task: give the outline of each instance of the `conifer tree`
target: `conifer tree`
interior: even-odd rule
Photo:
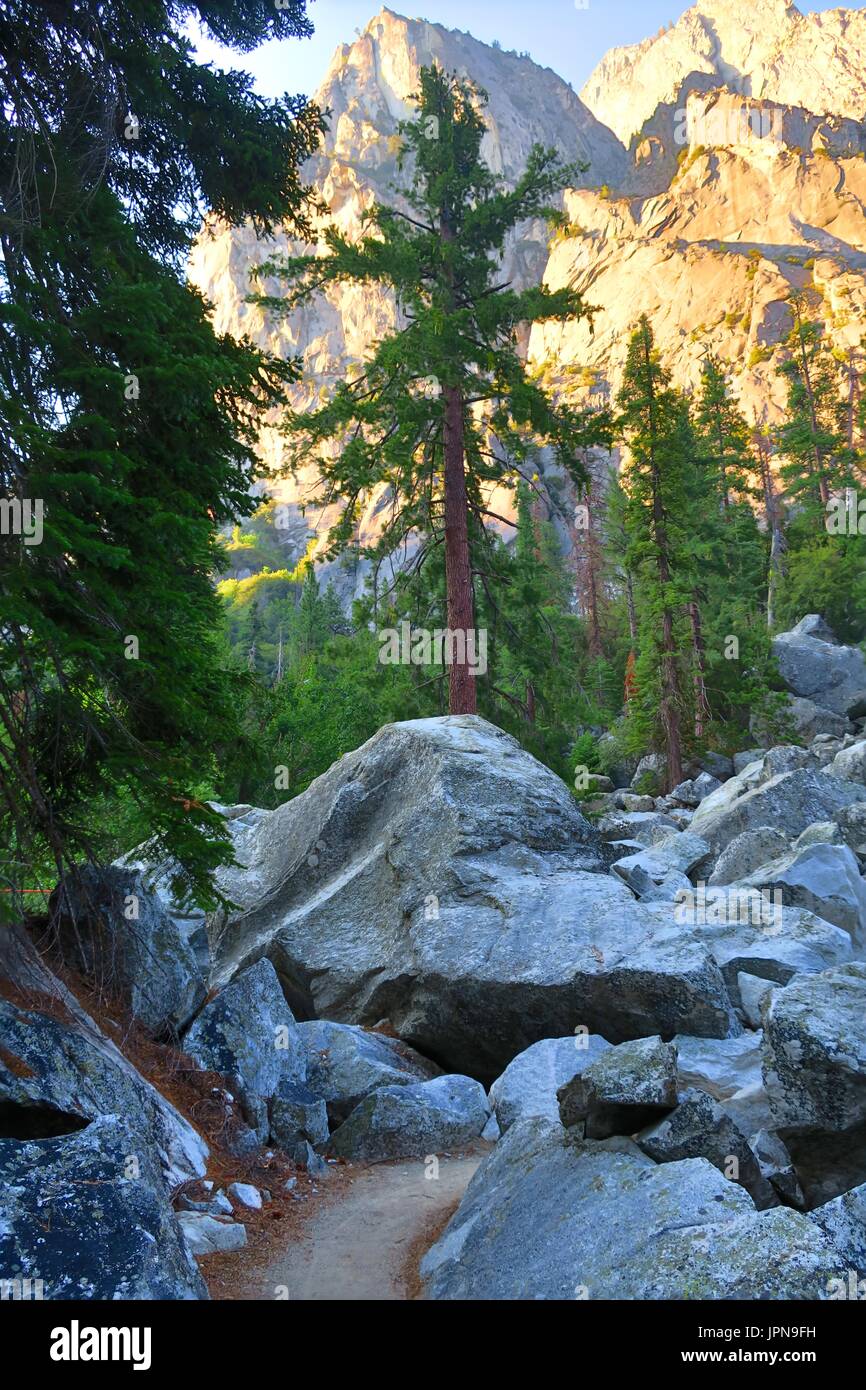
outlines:
[[[322,118],[302,101],[266,102],[252,93],[251,78],[197,63],[180,25],[196,15],[217,39],[246,51],[265,38],[310,32],[302,0],[234,6],[213,0],[171,6],[160,0],[111,7],[91,0],[70,5],[11,0],[0,14],[0,437],[0,488],[9,498],[42,506],[45,531],[36,545],[10,533],[0,540],[0,827],[7,883],[44,885],[78,856],[94,853],[91,808],[113,801],[132,808],[156,853],[177,862],[182,887],[210,901],[211,870],[232,854],[222,819],[204,805],[219,747],[234,738],[237,684],[220,670],[219,607],[211,579],[220,562],[217,528],[251,511],[253,413],[274,404],[291,372],[245,344],[215,336],[202,300],[185,282],[182,263],[208,209],[230,223],[248,216],[264,231],[283,221],[303,232],[309,225],[297,166],[318,144]]]
[[[333,227],[326,234],[326,255],[273,260],[261,272],[279,275],[293,287],[287,298],[262,296],[258,301],[283,314],[328,286],[342,281],[383,284],[394,291],[404,325],[376,345],[357,380],[339,384],[331,400],[314,412],[288,413],[286,424],[294,466],[315,459],[325,485],[325,499],[343,502],[342,518],[331,534],[334,551],[352,541],[363,497],[378,483],[387,483],[395,500],[374,554],[390,554],[412,532],[423,539],[417,567],[438,547],[444,546],[448,629],[467,633],[475,628],[476,583],[471,542],[491,516],[487,500],[492,484],[514,485],[538,445],[547,445],[562,468],[580,478],[579,449],[593,438],[591,421],[566,406],[557,405],[528,374],[517,350],[518,329],[529,321],[586,317],[588,309],[576,292],[539,287],[518,292],[503,282],[499,265],[508,232],[528,218],[547,215],[550,198],[575,175],[550,151],[534,148],[515,187],[506,189],[481,160],[484,94],[469,83],[435,68],[422,69],[417,118],[400,126],[404,144],[401,166],[408,180],[404,207],[374,207],[365,237],[354,244]],[[474,675],[467,660],[450,665],[450,712],[471,713],[478,707]]]
[[[839,369],[831,351],[821,321],[809,316],[809,307],[803,295],[798,293],[790,297],[793,325],[785,343],[785,357],[778,370],[787,381],[788,393],[786,419],[779,433],[779,450],[786,460],[781,470],[788,498],[809,513],[812,523],[826,510],[832,491],[844,487],[850,481],[849,460],[842,420]]]
[[[731,394],[726,374],[718,358],[709,354],[703,364],[694,420],[695,433],[699,443],[702,469],[709,472],[711,488],[718,494],[725,512],[730,509],[732,498],[749,494],[749,471],[753,467],[748,424]]]
[[[666,755],[668,788],[683,780],[683,670],[688,641],[683,634],[681,616],[691,599],[693,576],[688,544],[689,510],[689,474],[693,444],[686,403],[671,387],[669,375],[659,360],[649,322],[644,315],[630,341],[623,382],[618,398],[620,426],[629,453],[623,479],[627,496],[626,527],[629,540],[629,558],[640,578],[639,620],[641,646],[634,673],[639,697],[631,702],[635,723],[654,743],[658,738]]]

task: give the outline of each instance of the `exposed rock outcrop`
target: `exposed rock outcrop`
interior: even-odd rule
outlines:
[[[600,845],[565,785],[502,732],[475,716],[413,721],[385,727],[361,749],[346,756],[303,794],[240,834],[234,844],[241,867],[221,874],[223,892],[241,908],[213,935],[219,982],[228,981],[248,961],[267,953],[295,1010],[368,1026],[387,1018],[400,1038],[448,1068],[493,1080],[516,1053],[537,1040],[585,1027],[614,1041],[650,1033],[706,1033],[719,1036],[738,1029],[717,965],[695,934],[672,923],[671,915],[640,907],[625,886],[602,872]]]
[[[118,998],[131,1015],[156,1035],[177,1035],[205,998],[205,987],[194,953],[162,900],[149,891],[140,872],[116,866],[98,869],[87,866],[65,879],[52,896],[51,909],[64,959],[92,982]]]
[[[158,1167],[142,1132],[114,1113],[98,1116],[75,1133],[30,1139],[4,1138],[0,1145],[0,1263],[5,1277],[41,1280],[44,1299],[148,1300],[157,1299],[184,1300],[207,1298],[207,1290],[182,1238]]]
[[[861,121],[866,107],[863,72],[866,67],[866,16],[857,8],[842,8],[803,16],[790,0],[763,0],[759,8],[748,0],[699,0],[675,22],[637,44],[609,50],[585,84],[580,95],[589,108],[626,143],[661,103],[669,102],[680,95],[684,81],[695,75],[709,77],[715,85],[727,84],[735,93],[803,107],[817,113],[832,112]]]
[[[240,973],[213,999],[207,1003],[190,1028],[183,1041],[184,1050],[205,1068],[223,1075],[242,1102],[247,1120],[263,1141],[269,1136],[268,1103],[283,1082],[304,1082],[306,1075],[306,1059],[297,1023],[286,1002],[274,969],[269,960],[261,960]]]
[[[471,1077],[448,1075],[412,1085],[380,1087],[357,1105],[348,1118],[331,1136],[331,1149],[338,1157],[371,1161],[410,1156],[423,1156],[466,1145],[480,1137],[490,1117],[490,1109],[483,1086]]]
[[[806,1216],[783,1208],[757,1213],[745,1190],[728,1181],[705,1159],[691,1159],[657,1166],[628,1139],[576,1143],[567,1139],[561,1127],[541,1117],[515,1123],[476,1173],[453,1219],[421,1263],[428,1298],[435,1299],[808,1299],[828,1299],[828,1280],[843,1275],[844,1261],[822,1230]]]

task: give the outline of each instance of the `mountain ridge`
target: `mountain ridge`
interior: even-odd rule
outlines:
[[[674,26],[636,44],[612,48],[602,59],[581,90],[582,101],[627,145],[661,102],[670,101],[683,81],[692,73],[708,74],[745,96],[764,98],[809,109],[820,115],[832,113],[862,120],[866,114],[866,11],[841,8],[804,15],[789,0],[763,0],[759,7],[751,0],[702,0],[685,11]]]
[[[535,325],[522,343],[534,366],[583,368],[588,382],[616,395],[629,331],[642,311],[652,319],[660,350],[683,389],[694,388],[701,354],[710,348],[728,363],[741,404],[755,425],[770,428],[780,417],[785,394],[774,364],[789,322],[786,299],[793,288],[806,289],[820,302],[837,350],[852,351],[866,327],[866,125],[843,108],[866,102],[866,11],[834,11],[806,17],[784,0],[770,0],[759,10],[742,0],[704,0],[663,34],[627,49],[612,50],[596,70],[595,111],[551,70],[458,32],[382,9],[354,42],[337,48],[316,96],[332,113],[330,132],[306,171],[344,234],[359,235],[363,215],[375,201],[394,202],[398,121],[409,114],[420,65],[434,61],[471,77],[491,92],[484,157],[505,179],[516,177],[534,143],[554,144],[565,158],[592,161],[578,186],[562,194],[570,225],[552,239],[545,223],[528,224],[507,246],[503,269],[514,284],[574,285],[602,306],[591,336],[585,324]],[[217,229],[199,241],[190,276],[214,304],[217,329],[248,334],[264,348],[303,359],[303,384],[292,392],[296,407],[311,403],[397,323],[392,297],[381,289],[343,285],[279,322],[246,303],[249,269],[276,249],[296,249],[283,235],[262,244],[250,228]],[[321,550],[336,512],[317,503],[318,474],[309,468],[296,477],[268,481],[268,491],[290,518],[282,537],[290,564]],[[793,102],[748,95],[743,87],[790,89],[793,58],[805,43],[828,60],[808,100]],[[627,151],[618,134],[601,123],[614,94],[618,101],[655,102],[648,117],[627,122],[642,132]],[[353,569],[330,562],[319,573],[334,580],[345,604],[360,593],[370,570],[362,560]],[[265,475],[281,469],[284,445],[275,419],[263,429],[259,449]],[[362,545],[376,539],[385,498],[379,489],[369,499],[357,536]],[[851,32],[865,59],[854,83],[851,55],[839,56],[839,36]],[[812,114],[831,87],[839,92],[839,112]],[[496,495],[494,511],[512,517],[512,499]],[[735,40],[731,31],[746,12],[750,26]]]

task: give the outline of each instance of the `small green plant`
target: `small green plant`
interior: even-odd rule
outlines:
[[[749,357],[747,365],[750,370],[768,361],[772,358],[774,350],[772,346],[768,345],[762,346],[758,345],[752,351]]]
[[[641,774],[633,786],[633,791],[638,795],[656,797],[660,795],[662,790],[659,777],[655,772],[648,770]]]

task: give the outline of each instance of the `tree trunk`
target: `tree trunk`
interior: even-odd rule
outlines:
[[[650,400],[650,425],[652,444],[651,474],[653,535],[657,553],[657,572],[665,597],[662,619],[662,645],[660,717],[663,731],[667,762],[668,792],[683,780],[682,751],[673,615],[667,596],[671,580],[670,550],[661,491],[661,481],[656,449],[657,431],[655,420],[656,405],[652,385],[648,344],[645,343]]]
[[[849,348],[846,363],[846,371],[848,379],[848,395],[846,437],[849,448],[853,450],[855,446],[856,423],[861,392],[860,379],[857,369],[857,357],[853,348]]]
[[[465,474],[463,397],[457,386],[444,386],[444,416],[445,553],[448,627],[451,633],[463,633],[463,641],[452,643],[452,662],[449,669],[449,711],[452,715],[477,713],[475,674],[467,662],[469,634],[474,631],[474,603],[468,537],[468,503]]]
[[[662,693],[660,715],[664,733],[667,762],[668,790],[673,790],[683,779],[681,733],[677,697],[677,677],[672,613],[669,607],[665,607],[663,614],[662,643],[663,648],[662,667]]]
[[[625,573],[626,581],[626,597],[630,636],[632,647],[637,647],[638,635],[633,577],[631,571],[626,569]]]
[[[761,436],[756,436],[755,441],[757,448],[764,494],[767,524],[771,539],[767,595],[767,626],[771,632],[775,625],[775,607],[777,590],[784,573],[783,557],[785,546],[780,511],[779,501],[776,495],[770,462],[769,449],[766,442]]]
[[[693,678],[695,697],[695,717],[694,726],[695,738],[699,740],[703,737],[705,730],[705,722],[710,713],[706,687],[705,673],[706,669],[705,654],[705,645],[703,635],[700,609],[697,599],[694,595],[689,605],[689,613],[692,631],[693,662]]]
[[[798,312],[798,330],[802,373],[809,406],[810,421],[814,443],[813,450],[815,461],[817,492],[820,505],[826,508],[830,495],[825,473],[822,453],[817,441],[819,430],[815,397],[802,330],[802,321]]]

